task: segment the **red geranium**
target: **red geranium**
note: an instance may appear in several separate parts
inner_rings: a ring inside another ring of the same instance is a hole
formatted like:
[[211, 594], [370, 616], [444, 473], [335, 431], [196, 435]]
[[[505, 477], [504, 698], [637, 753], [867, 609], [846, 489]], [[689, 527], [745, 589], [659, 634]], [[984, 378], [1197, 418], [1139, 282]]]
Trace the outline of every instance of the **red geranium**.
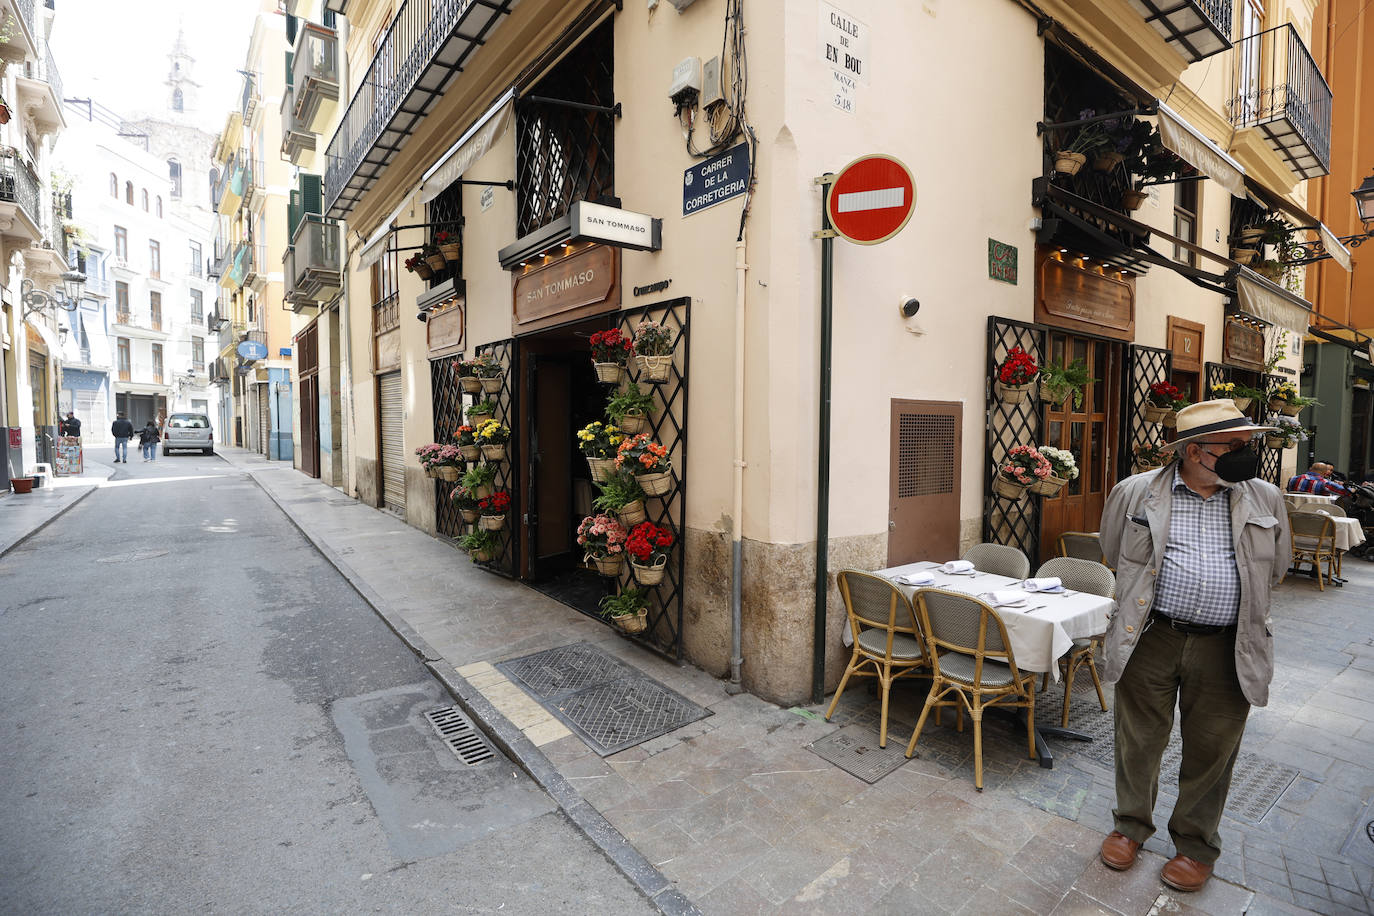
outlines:
[[997, 378], [1003, 385], [1022, 385], [1027, 384], [1035, 378], [1040, 371], [1032, 356], [1026, 352], [1019, 346], [1014, 346], [1009, 350], [1006, 358], [999, 368]]
[[483, 516], [495, 516], [504, 515], [510, 508], [511, 500], [507, 490], [498, 490], [489, 496], [478, 501], [478, 509]]
[[439, 230], [434, 235], [435, 244], [442, 245], [457, 241], [456, 237], [447, 231], [443, 230]]
[[1149, 389], [1148, 399], [1152, 405], [1162, 408], [1180, 408], [1188, 404], [1178, 387], [1162, 380], [1151, 385]]
[[656, 565], [660, 559], [666, 559], [674, 543], [674, 537], [671, 530], [646, 521], [635, 526], [631, 530], [626, 542], [626, 550], [637, 564], [648, 566]]
[[594, 333], [590, 339], [593, 361], [603, 363], [615, 363], [624, 365], [633, 351], [633, 341], [622, 333], [617, 327]]

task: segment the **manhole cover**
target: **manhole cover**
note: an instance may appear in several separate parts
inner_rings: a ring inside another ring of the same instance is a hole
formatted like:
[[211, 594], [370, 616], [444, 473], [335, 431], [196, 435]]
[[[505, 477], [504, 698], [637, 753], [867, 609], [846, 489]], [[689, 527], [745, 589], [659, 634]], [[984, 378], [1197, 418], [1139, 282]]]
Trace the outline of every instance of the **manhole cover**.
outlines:
[[441, 739], [455, 754], [461, 761], [469, 765], [475, 765], [495, 758], [495, 754], [465, 715], [455, 707], [447, 706], [426, 712], [425, 717], [435, 729]]
[[1357, 817], [1354, 826], [1340, 850], [1341, 854], [1374, 867], [1374, 803], [1370, 803]]
[[157, 551], [144, 551], [106, 557], [97, 558], [96, 562], [104, 564], [110, 564], [134, 562], [159, 558], [168, 555], [169, 551], [165, 550]]
[[827, 761], [870, 784], [889, 774], [906, 762], [905, 747], [910, 737], [909, 731], [903, 731], [901, 737], [889, 730], [887, 748], [879, 747], [879, 733], [863, 726], [849, 725], [812, 743], [806, 747]]
[[634, 670], [588, 644], [575, 644], [546, 651], [531, 656], [502, 663], [508, 674], [514, 676], [538, 696], [548, 697], [633, 674]]

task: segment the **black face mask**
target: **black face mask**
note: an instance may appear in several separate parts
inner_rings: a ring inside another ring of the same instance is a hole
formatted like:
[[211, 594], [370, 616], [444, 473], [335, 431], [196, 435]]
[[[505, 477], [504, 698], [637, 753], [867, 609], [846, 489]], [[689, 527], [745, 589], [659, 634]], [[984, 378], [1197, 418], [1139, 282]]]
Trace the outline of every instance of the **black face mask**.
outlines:
[[1220, 479], [1223, 484], [1231, 485], [1254, 479], [1258, 472], [1260, 457], [1256, 450], [1248, 447], [1233, 451], [1215, 457], [1215, 464], [1210, 468]]

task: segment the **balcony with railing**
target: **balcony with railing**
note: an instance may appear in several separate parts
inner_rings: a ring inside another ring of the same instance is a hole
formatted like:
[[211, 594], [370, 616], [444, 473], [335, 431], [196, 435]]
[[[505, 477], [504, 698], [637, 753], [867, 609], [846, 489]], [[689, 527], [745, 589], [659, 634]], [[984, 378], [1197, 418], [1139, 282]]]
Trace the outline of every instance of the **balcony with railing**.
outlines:
[[235, 249], [221, 282], [225, 286], [230, 289], [240, 288], [245, 284], [246, 278], [252, 267], [254, 247], [251, 241], [241, 241]]
[[301, 128], [313, 133], [319, 133], [326, 127], [336, 108], [340, 95], [340, 82], [337, 33], [334, 29], [307, 22], [302, 25], [297, 36], [292, 65], [292, 81], [296, 118]]
[[36, 53], [37, 48], [36, 41], [37, 30], [35, 13], [36, 9], [35, 0], [11, 0], [26, 31], [24, 36], [30, 44], [30, 50]]
[[1244, 38], [1235, 44], [1234, 84], [1238, 89], [1227, 105], [1230, 122], [1236, 129], [1255, 128], [1302, 180], [1329, 174], [1332, 101], [1331, 90], [1298, 32], [1292, 25], [1287, 24]]
[[244, 74], [244, 87], [242, 92], [240, 109], [245, 129], [250, 125], [258, 104], [261, 100], [261, 89], [262, 81], [261, 74], [254, 72]]
[[1188, 62], [1192, 63], [1231, 48], [1232, 0], [1180, 0], [1162, 4], [1154, 0], [1129, 0], [1130, 4], [1151, 27], [1176, 51]]
[[59, 129], [63, 123], [63, 87], [60, 75], [50, 49], [45, 45], [41, 54], [25, 61], [16, 81], [19, 103], [37, 124], [48, 130]]
[[133, 316], [131, 311], [127, 309], [117, 309], [115, 316], [115, 323], [119, 325], [128, 326], [134, 326], [134, 321]]
[[223, 324], [218, 333], [218, 347], [221, 352], [227, 348], [235, 346], [239, 341], [246, 330], [246, 324], [237, 320]]
[[239, 149], [226, 164], [222, 180], [221, 196], [219, 200], [218, 213], [231, 217], [238, 209], [248, 192], [248, 183], [252, 177], [252, 160], [247, 149]]
[[313, 214], [307, 214], [301, 220], [283, 259], [285, 283], [290, 293], [289, 305], [298, 313], [302, 307], [318, 305], [332, 301], [342, 289], [342, 248], [339, 227], [337, 223]]
[[244, 276], [244, 285], [254, 285], [256, 289], [258, 284], [267, 280], [267, 272], [266, 247], [265, 243], [248, 243], [249, 251], [249, 256], [245, 265]]
[[452, 87], [451, 82], [511, 10], [516, 0], [432, 0], [404, 3], [392, 21], [328, 145], [324, 195], [329, 217], [344, 217], [379, 176], [417, 128], [436, 99]]
[[[40, 207], [41, 193], [38, 180], [24, 163], [16, 156], [0, 156], [0, 219], [9, 224], [10, 229], [0, 230], [0, 234], [19, 236], [32, 241], [41, 237]], [[26, 223], [15, 222], [14, 217], [22, 213]]]
[[[281, 106], [282, 139], [281, 152], [283, 157], [301, 168], [310, 169], [314, 167], [318, 142], [317, 135], [300, 124], [296, 118], [294, 89], [292, 85], [288, 85], [283, 95]], [[289, 51], [286, 56], [290, 60], [292, 56]]]
[[111, 285], [109, 280], [105, 277], [94, 275], [88, 275], [86, 281], [84, 290], [84, 294], [88, 296], [104, 297], [106, 298], [111, 295]]

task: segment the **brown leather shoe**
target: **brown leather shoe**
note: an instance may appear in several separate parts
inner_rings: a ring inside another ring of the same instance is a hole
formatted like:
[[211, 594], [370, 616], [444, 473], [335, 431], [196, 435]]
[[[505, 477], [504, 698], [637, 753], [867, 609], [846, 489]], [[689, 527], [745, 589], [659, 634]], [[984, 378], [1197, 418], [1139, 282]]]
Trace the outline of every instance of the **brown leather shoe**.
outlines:
[[1161, 878], [1165, 884], [1181, 892], [1195, 892], [1203, 887], [1213, 872], [1213, 865], [1202, 863], [1181, 854], [1167, 862], [1161, 872]]
[[1115, 870], [1127, 870], [1135, 863], [1141, 844], [1114, 830], [1102, 843], [1100, 856], [1104, 864]]

